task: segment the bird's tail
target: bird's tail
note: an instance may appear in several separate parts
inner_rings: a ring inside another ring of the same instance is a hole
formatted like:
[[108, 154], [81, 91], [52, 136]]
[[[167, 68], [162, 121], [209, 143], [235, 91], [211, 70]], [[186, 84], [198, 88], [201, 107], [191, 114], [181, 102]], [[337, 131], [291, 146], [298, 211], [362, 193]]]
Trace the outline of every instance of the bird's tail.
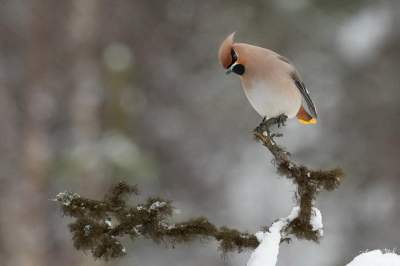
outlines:
[[317, 119], [313, 117], [305, 110], [303, 106], [301, 106], [296, 116], [298, 120], [301, 124], [315, 124], [317, 123]]

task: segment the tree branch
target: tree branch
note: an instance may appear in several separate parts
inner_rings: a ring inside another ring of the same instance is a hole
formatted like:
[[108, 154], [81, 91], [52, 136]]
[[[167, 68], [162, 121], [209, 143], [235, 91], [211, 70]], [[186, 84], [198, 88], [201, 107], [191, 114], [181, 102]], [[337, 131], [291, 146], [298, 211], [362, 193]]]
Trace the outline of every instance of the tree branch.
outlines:
[[[131, 206], [127, 204], [127, 195], [138, 195], [138, 190], [136, 186], [130, 186], [122, 182], [112, 187], [109, 193], [101, 200], [95, 200], [84, 198], [77, 194], [69, 192], [58, 193], [55, 200], [60, 203], [64, 215], [77, 219], [69, 225], [75, 248], [79, 250], [90, 251], [95, 258], [110, 259], [123, 256], [126, 252], [119, 239], [124, 236], [129, 235], [132, 240], [142, 237], [150, 239], [157, 243], [165, 243], [173, 247], [179, 243], [191, 242], [195, 239], [205, 239], [214, 238], [219, 242], [220, 248], [223, 252], [236, 251], [240, 252], [244, 249], [255, 249], [259, 244], [257, 238], [252, 234], [225, 227], [217, 227], [206, 218], [200, 217], [179, 223], [172, 223], [168, 220], [173, 216], [173, 207], [170, 201], [159, 198], [149, 198], [143, 203], [139, 203]], [[297, 186], [296, 197], [300, 206], [299, 215], [284, 228], [285, 235], [294, 234], [297, 238], [318, 241], [320, 237], [319, 230], [314, 229], [310, 222], [315, 196], [321, 189], [332, 190], [339, 185], [343, 175], [342, 171], [338, 169], [327, 171], [313, 171], [304, 166], [296, 164], [290, 161], [288, 153], [276, 143], [274, 138], [282, 135], [272, 133], [271, 128], [276, 125], [281, 126], [286, 120], [286, 116], [280, 116], [262, 122], [254, 131], [254, 136], [273, 154], [278, 173], [292, 180]]]
[[290, 154], [276, 143], [275, 137], [281, 137], [281, 134], [272, 133], [272, 127], [276, 125], [279, 127], [285, 123], [287, 118], [284, 114], [280, 116], [266, 120], [264, 119], [258, 127], [254, 131], [255, 138], [261, 142], [271, 152], [274, 157], [274, 161], [278, 174], [292, 180], [297, 186], [296, 198], [300, 207], [300, 212], [298, 217], [291, 222], [286, 230], [287, 232], [296, 236], [297, 238], [318, 241], [320, 237], [317, 232], [313, 231], [309, 221], [312, 214], [312, 209], [316, 195], [322, 190], [332, 191], [339, 186], [344, 176], [343, 171], [339, 168], [331, 170], [311, 170], [302, 165], [298, 165], [290, 160]]
[[167, 220], [172, 217], [174, 209], [170, 202], [161, 198], [148, 198], [145, 203], [132, 206], [126, 205], [126, 196], [138, 193], [137, 188], [121, 182], [112, 188], [103, 200], [93, 200], [84, 198], [75, 193], [63, 192], [57, 195], [56, 200], [60, 203], [64, 215], [76, 218], [74, 222], [69, 225], [75, 248], [85, 251], [89, 250], [95, 258], [109, 259], [119, 257], [125, 254], [125, 250], [118, 238], [129, 235], [132, 240], [141, 237], [148, 238], [157, 243], [165, 243], [174, 246], [179, 243], [191, 242], [196, 238], [214, 238], [219, 241], [221, 250], [225, 252], [237, 250], [239, 252], [246, 248], [255, 249], [259, 243], [254, 235], [247, 233], [242, 233], [236, 230], [225, 227], [218, 228], [205, 218], [200, 217], [179, 223], [171, 223]]

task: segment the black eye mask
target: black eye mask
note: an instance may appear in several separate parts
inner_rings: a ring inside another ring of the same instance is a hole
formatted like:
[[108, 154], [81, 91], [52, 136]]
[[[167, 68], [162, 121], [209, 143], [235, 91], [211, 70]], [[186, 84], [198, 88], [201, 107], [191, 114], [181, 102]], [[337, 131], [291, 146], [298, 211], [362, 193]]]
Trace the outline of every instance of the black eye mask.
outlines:
[[233, 72], [238, 75], [243, 75], [245, 72], [245, 67], [241, 64], [237, 64], [233, 67], [232, 72]]
[[231, 49], [231, 58], [232, 60], [230, 64], [227, 68], [229, 68], [236, 62], [238, 58], [234, 50], [235, 49]]

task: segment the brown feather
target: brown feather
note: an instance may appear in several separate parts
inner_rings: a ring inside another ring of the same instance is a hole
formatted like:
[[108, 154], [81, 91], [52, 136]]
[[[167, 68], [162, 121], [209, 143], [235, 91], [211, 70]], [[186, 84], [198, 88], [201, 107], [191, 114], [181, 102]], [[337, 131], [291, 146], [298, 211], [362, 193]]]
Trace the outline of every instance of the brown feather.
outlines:
[[235, 33], [231, 33], [222, 43], [219, 49], [218, 56], [220, 62], [222, 66], [226, 69], [232, 64], [232, 57], [231, 52], [233, 45], [234, 41], [234, 37]]

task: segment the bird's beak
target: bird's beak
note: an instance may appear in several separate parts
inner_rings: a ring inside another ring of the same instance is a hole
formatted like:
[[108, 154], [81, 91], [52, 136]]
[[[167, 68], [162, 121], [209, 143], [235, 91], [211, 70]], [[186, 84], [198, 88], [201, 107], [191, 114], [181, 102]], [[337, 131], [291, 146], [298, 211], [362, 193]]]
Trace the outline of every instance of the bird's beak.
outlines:
[[226, 76], [227, 75], [233, 72], [233, 69], [236, 64], [237, 63], [235, 63], [231, 65], [226, 72]]

